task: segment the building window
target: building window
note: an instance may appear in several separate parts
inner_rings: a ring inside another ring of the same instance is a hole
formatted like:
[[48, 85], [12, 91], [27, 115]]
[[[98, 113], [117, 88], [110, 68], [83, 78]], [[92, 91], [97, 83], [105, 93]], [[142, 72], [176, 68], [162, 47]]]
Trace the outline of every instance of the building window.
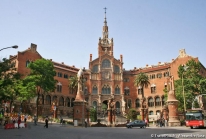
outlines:
[[132, 103], [131, 99], [128, 99], [128, 101], [127, 105], [128, 103], [127, 107], [130, 108], [131, 108], [132, 104]]
[[120, 89], [118, 85], [115, 89], [115, 94], [120, 94]]
[[64, 74], [64, 78], [68, 79], [68, 75], [66, 74]]
[[136, 103], [136, 108], [139, 108], [140, 106], [140, 100], [138, 99], [136, 99], [135, 105]]
[[67, 107], [71, 107], [70, 100], [71, 99], [67, 97], [66, 102]]
[[138, 95], [141, 95], [143, 91], [143, 88], [142, 87], [138, 87]]
[[119, 66], [115, 65], [114, 68], [114, 73], [120, 73], [120, 69]]
[[51, 98], [48, 94], [46, 97], [46, 105], [51, 105]]
[[28, 59], [26, 62], [26, 67], [28, 67], [30, 63], [30, 61]]
[[62, 92], [62, 84], [59, 82], [57, 85], [57, 92]]
[[75, 98], [72, 98], [71, 103], [71, 107], [75, 106], [74, 105], [74, 102]]
[[164, 74], [164, 77], [168, 77], [169, 76], [169, 72], [164, 72], [163, 76]]
[[92, 103], [94, 108], [96, 109], [97, 107], [97, 101], [93, 101], [93, 103]]
[[108, 85], [104, 85], [102, 89], [102, 94], [111, 94], [111, 89]]
[[165, 104], [165, 98], [166, 97], [162, 96], [162, 106], [166, 105]]
[[97, 94], [98, 93], [98, 89], [96, 85], [94, 85], [92, 90], [92, 94]]
[[123, 82], [124, 81], [125, 82], [129, 82], [129, 78], [124, 78]]
[[155, 106], [161, 106], [161, 102], [159, 97], [156, 97], [155, 100]]
[[98, 73], [98, 65], [94, 65], [92, 71], [94, 73]]
[[62, 73], [58, 72], [57, 75], [58, 77], [62, 77]]
[[150, 75], [150, 79], [155, 79], [155, 74], [151, 74], [153, 75]]
[[124, 90], [124, 94], [126, 95], [130, 95], [130, 89], [127, 87], [125, 87]]
[[153, 107], [154, 105], [154, 103], [153, 98], [149, 98], [148, 101], [148, 105], [149, 107]]
[[102, 68], [110, 68], [111, 66], [111, 64], [109, 60], [108, 59], [104, 59], [106, 60], [103, 60], [102, 64]]
[[152, 84], [151, 87], [151, 93], [156, 93], [156, 85]]
[[64, 98], [62, 97], [60, 97], [59, 102], [59, 106], [64, 106]]
[[158, 73], [157, 76], [157, 78], [162, 78], [162, 73]]
[[149, 111], [149, 115], [153, 115], [153, 111]]

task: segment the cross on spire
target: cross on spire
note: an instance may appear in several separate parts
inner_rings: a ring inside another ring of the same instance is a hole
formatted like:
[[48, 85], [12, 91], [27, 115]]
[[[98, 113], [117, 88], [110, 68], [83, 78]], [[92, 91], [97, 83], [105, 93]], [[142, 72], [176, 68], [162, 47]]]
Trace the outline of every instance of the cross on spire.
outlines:
[[105, 15], [106, 13], [107, 8], [106, 7], [102, 9], [106, 10], [105, 11]]

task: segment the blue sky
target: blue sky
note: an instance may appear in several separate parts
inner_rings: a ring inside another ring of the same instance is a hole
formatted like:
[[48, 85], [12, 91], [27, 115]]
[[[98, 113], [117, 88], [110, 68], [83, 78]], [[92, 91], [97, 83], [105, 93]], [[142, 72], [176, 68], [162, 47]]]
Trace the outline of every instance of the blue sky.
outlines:
[[52, 59], [57, 62], [63, 62], [68, 65], [74, 65], [79, 68], [84, 67], [88, 68], [90, 54], [93, 54], [93, 59], [97, 58], [98, 39], [102, 36], [102, 29], [104, 18], [104, 7], [108, 7], [107, 14], [107, 21], [109, 28], [109, 37], [114, 38], [114, 54], [115, 58], [119, 59], [121, 53], [123, 56], [124, 68], [128, 70], [137, 67], [143, 67], [147, 64], [154, 65], [160, 62], [168, 62], [177, 57], [180, 49], [186, 49], [187, 54], [198, 58], [205, 67], [206, 65], [206, 59], [205, 55], [206, 51], [206, 0], [57, 0], [1, 0], [0, 9], [0, 48], [2, 48], [14, 45], [18, 45], [19, 49], [7, 49], [0, 52], [0, 58], [8, 57], [26, 49], [33, 43], [37, 44], [37, 50], [45, 59]]

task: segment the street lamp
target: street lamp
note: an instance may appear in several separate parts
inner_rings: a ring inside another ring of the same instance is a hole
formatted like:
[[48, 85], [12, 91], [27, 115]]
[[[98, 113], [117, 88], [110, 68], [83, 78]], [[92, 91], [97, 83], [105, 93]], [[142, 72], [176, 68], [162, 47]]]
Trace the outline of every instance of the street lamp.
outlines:
[[12, 46], [0, 49], [0, 51], [5, 50], [3, 49], [13, 48], [17, 49], [18, 47], [19, 46], [16, 45]]
[[183, 70], [182, 77], [182, 82], [183, 94], [184, 108], [184, 114], [186, 111], [186, 102], [185, 97], [184, 86], [184, 82], [183, 78], [185, 78], [183, 76], [185, 71], [187, 70], [188, 66], [183, 66], [184, 72]]

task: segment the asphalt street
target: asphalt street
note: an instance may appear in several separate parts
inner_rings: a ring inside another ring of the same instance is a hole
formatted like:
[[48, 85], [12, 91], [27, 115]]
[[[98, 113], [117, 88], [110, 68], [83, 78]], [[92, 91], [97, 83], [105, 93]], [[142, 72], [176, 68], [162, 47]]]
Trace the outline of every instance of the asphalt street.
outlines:
[[54, 123], [53, 124], [49, 124], [49, 128], [44, 128], [44, 124], [39, 122], [37, 126], [33, 125], [33, 123], [29, 123], [29, 125], [27, 128], [15, 129], [9, 129], [5, 130], [1, 125], [0, 132], [0, 139], [151, 139], [155, 139], [159, 138], [166, 139], [170, 138], [179, 139], [188, 138], [186, 139], [202, 138], [206, 138], [206, 129], [192, 129], [185, 127], [149, 127], [145, 129], [137, 128], [128, 129], [123, 127], [115, 127], [117, 128], [109, 127], [90, 127], [86, 128], [82, 127], [74, 127], [70, 125], [62, 125]]

